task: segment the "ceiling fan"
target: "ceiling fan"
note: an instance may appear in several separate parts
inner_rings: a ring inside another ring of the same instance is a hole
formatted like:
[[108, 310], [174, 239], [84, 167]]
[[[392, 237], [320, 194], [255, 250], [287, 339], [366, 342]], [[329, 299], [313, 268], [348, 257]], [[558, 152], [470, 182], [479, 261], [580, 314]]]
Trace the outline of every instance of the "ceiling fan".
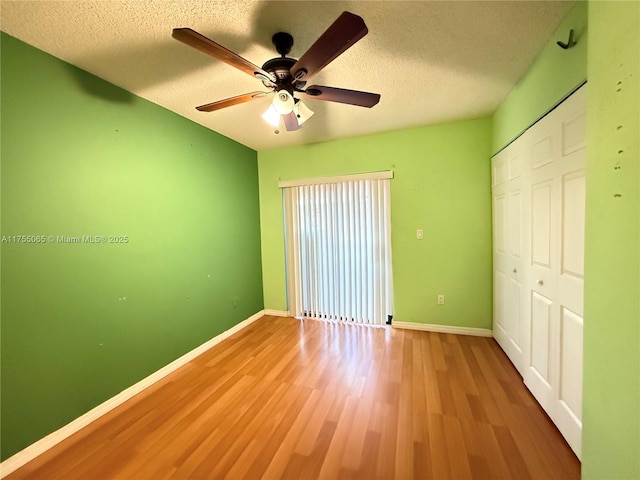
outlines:
[[234, 67], [262, 81], [269, 91], [256, 91], [217, 101], [196, 107], [198, 111], [209, 112], [243, 103], [275, 93], [274, 99], [268, 110], [261, 116], [277, 128], [282, 118], [287, 131], [297, 130], [314, 113], [295, 95], [301, 95], [314, 99], [347, 104], [371, 108], [379, 102], [380, 94], [319, 85], [314, 85], [304, 88], [308, 80], [367, 34], [368, 30], [362, 18], [350, 12], [343, 12], [333, 23], [298, 60], [287, 57], [293, 44], [293, 38], [289, 33], [279, 32], [272, 36], [272, 41], [277, 51], [281, 56], [266, 61], [261, 68], [221, 45], [189, 28], [174, 28], [172, 37]]

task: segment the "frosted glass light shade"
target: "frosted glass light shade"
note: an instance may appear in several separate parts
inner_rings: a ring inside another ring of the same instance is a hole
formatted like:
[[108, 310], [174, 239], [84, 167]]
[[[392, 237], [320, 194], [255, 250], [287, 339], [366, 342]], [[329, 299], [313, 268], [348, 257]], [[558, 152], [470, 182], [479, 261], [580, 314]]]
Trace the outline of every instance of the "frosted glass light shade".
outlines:
[[266, 111], [261, 115], [263, 119], [273, 126], [278, 128], [280, 121], [280, 113], [276, 109], [272, 103]]
[[314, 113], [314, 112], [309, 109], [303, 102], [299, 100], [294, 106], [293, 110], [298, 120], [298, 124], [301, 125], [309, 119]]

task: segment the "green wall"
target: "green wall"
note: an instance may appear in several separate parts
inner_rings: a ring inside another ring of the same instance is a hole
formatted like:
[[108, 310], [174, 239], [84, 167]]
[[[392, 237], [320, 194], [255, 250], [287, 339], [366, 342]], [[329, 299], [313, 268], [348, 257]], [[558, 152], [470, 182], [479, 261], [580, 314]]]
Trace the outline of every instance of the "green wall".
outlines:
[[587, 188], [585, 276], [584, 379], [583, 429], [583, 477], [587, 479], [640, 479], [640, 132], [640, 2], [600, 2], [589, 4], [588, 115]]
[[[491, 145], [491, 118], [476, 119], [310, 145], [274, 149], [258, 153], [265, 309], [287, 310], [283, 229], [282, 196], [277, 182], [284, 180], [385, 170], [394, 170], [394, 178], [391, 182], [392, 235], [392, 253], [394, 288], [394, 319], [398, 321], [487, 328], [492, 326], [491, 208], [489, 160]], [[437, 294], [446, 295], [446, 305], [437, 305]], [[424, 229], [424, 240], [416, 240], [416, 229]]]
[[[560, 101], [570, 92], [585, 81], [587, 77], [587, 1], [579, 1], [567, 15], [528, 70], [515, 86], [494, 114], [492, 153], [496, 153], [515, 138], [548, 110]], [[574, 37], [578, 42], [574, 47], [566, 50], [561, 49], [556, 43], [558, 41], [567, 42], [570, 28], [575, 30]]]
[[2, 235], [91, 236], [127, 235], [128, 244], [1, 243], [1, 357], [2, 455], [3, 459], [65, 424], [197, 346], [263, 308], [261, 275], [257, 157], [256, 152], [2, 34], [1, 57], [1, 163]]

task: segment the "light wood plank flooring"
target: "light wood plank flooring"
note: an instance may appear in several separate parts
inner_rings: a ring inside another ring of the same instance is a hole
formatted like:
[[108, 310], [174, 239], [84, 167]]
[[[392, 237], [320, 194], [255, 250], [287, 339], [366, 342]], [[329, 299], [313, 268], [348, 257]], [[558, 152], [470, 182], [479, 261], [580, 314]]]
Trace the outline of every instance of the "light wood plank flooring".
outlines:
[[493, 339], [272, 317], [265, 317], [222, 343], [7, 477], [7, 479], [153, 479], [186, 478], [393, 479], [431, 478], [440, 479], [578, 479], [581, 464], [522, 383], [521, 379]]

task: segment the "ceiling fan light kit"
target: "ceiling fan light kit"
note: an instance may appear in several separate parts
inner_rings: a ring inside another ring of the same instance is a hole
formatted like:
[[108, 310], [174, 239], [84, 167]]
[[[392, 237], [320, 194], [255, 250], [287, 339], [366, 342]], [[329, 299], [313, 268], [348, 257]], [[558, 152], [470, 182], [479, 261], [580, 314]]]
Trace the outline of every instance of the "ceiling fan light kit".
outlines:
[[313, 99], [371, 108], [379, 102], [381, 95], [367, 92], [315, 85], [304, 88], [308, 80], [367, 34], [368, 30], [362, 18], [350, 12], [343, 12], [333, 23], [298, 60], [287, 57], [293, 45], [293, 37], [285, 32], [278, 32], [271, 37], [276, 50], [282, 56], [267, 60], [261, 68], [223, 46], [189, 28], [174, 28], [172, 37], [234, 67], [260, 80], [271, 91], [263, 92], [253, 92], [217, 101], [196, 107], [199, 111], [210, 112], [249, 101], [267, 95], [275, 93], [273, 100], [266, 112], [262, 114], [263, 119], [277, 128], [282, 120], [287, 131], [298, 130], [314, 113], [296, 95], [306, 96]]

